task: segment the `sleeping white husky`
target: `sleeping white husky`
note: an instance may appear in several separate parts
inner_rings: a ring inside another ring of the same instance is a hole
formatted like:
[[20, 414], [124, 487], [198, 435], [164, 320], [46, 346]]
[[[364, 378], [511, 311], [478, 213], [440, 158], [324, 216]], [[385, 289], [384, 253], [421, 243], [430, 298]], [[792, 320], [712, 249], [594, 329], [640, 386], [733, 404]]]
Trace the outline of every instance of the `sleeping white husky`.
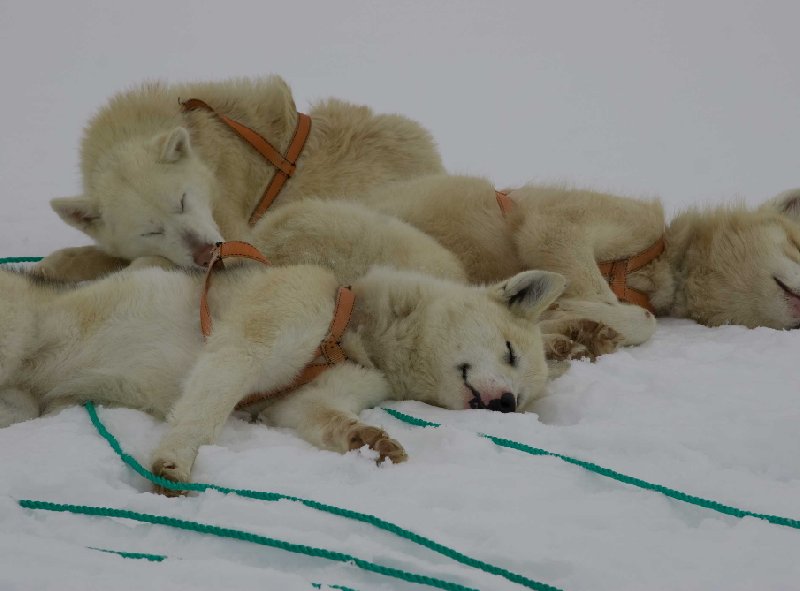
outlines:
[[[365, 273], [371, 266], [382, 265], [404, 270], [417, 271], [442, 278], [466, 282], [466, 273], [458, 257], [422, 231], [394, 217], [346, 201], [326, 201], [318, 199], [305, 199], [270, 211], [254, 230], [251, 241], [274, 265], [315, 264], [332, 269], [340, 283], [350, 283]], [[50, 279], [72, 278], [93, 279], [109, 272], [118, 271], [130, 265], [127, 260], [109, 258], [94, 247], [78, 247], [56, 251], [38, 264], [36, 272]], [[139, 257], [131, 266], [135, 268], [158, 266], [165, 268], [175, 267], [170, 261], [162, 257]]]
[[[290, 88], [279, 76], [272, 77], [180, 84], [149, 83], [117, 94], [93, 117], [86, 127], [81, 147], [82, 196], [52, 199], [52, 207], [65, 221], [89, 235], [105, 255], [131, 260], [144, 256], [163, 256], [179, 266], [203, 266], [214, 243], [223, 240], [251, 240], [251, 214], [278, 169], [212, 113], [203, 109], [183, 109], [180, 102], [196, 98], [257, 132], [283, 154], [292, 142], [299, 118]], [[309, 196], [347, 195], [390, 182], [443, 171], [441, 159], [431, 135], [419, 123], [395, 114], [375, 114], [370, 108], [330, 98], [310, 107], [311, 129], [293, 173], [276, 198], [275, 206]], [[103, 257], [94, 252], [91, 260], [96, 266]]]
[[[738, 205], [684, 211], [667, 224], [659, 201], [627, 198], [586, 190], [530, 185], [507, 192], [510, 202], [503, 213], [493, 185], [485, 179], [463, 176], [436, 175], [385, 185], [356, 198], [359, 202], [403, 219], [437, 239], [459, 257], [473, 282], [495, 281], [526, 269], [543, 269], [563, 274], [568, 281], [564, 294], [545, 316], [544, 331], [575, 318], [589, 318], [615, 329], [623, 344], [634, 345], [648, 340], [655, 328], [655, 316], [688, 317], [706, 325], [736, 324], [786, 329], [800, 326], [800, 190], [787, 191], [754, 210]], [[624, 279], [627, 285], [648, 297], [655, 315], [634, 304], [620, 302], [598, 267], [598, 262], [630, 258], [655, 244], [664, 236], [664, 252]]]
[[[98, 281], [76, 286], [49, 282], [16, 272], [0, 270], [0, 427], [86, 400], [140, 409], [168, 419], [169, 429], [153, 455], [154, 472], [177, 481], [187, 480], [199, 446], [212, 442], [237, 403], [252, 393], [286, 388], [313, 357], [331, 322], [339, 283], [330, 271], [307, 265], [268, 268], [248, 263], [216, 273], [208, 298], [214, 329], [205, 341], [199, 329], [199, 296], [203, 275], [155, 268], [118, 272]], [[386, 399], [415, 399], [452, 409], [487, 408], [505, 411], [524, 410], [542, 393], [548, 375], [536, 319], [564, 289], [563, 276], [545, 272], [525, 272], [490, 287], [470, 287], [413, 273], [377, 268], [352, 284], [355, 305], [341, 345], [350, 361], [341, 363], [293, 392], [267, 401], [260, 410], [266, 423], [297, 429], [299, 435], [316, 446], [341, 452], [367, 445], [395, 462], [405, 459], [404, 449], [381, 429], [360, 422], [357, 413]]]

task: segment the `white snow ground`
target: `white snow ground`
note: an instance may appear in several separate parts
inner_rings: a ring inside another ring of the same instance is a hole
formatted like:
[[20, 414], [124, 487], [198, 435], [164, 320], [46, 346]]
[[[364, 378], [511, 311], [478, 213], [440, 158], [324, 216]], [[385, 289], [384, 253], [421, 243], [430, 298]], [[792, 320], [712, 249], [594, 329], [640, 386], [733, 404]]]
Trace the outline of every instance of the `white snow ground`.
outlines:
[[[398, 6], [366, 2], [168, 4], [150, 1], [124, 5], [87, 1], [46, 5], [0, 1], [0, 109], [5, 114], [0, 137], [0, 256], [37, 255], [86, 241], [49, 212], [48, 198], [79, 191], [76, 149], [82, 124], [110, 93], [149, 76], [182, 79], [281, 73], [293, 85], [300, 108], [310, 99], [333, 95], [414, 116], [434, 131], [451, 170], [489, 175], [503, 186], [534, 180], [566, 179], [633, 194], [660, 194], [669, 208], [741, 196], [753, 203], [799, 183], [800, 81], [796, 73], [798, 5], [794, 2], [602, 2], [544, 3], [408, 2]], [[363, 418], [384, 425], [411, 453], [406, 465], [378, 467], [358, 452], [343, 456], [315, 450], [289, 433], [231, 419], [217, 444], [202, 449], [193, 475], [197, 481], [294, 495], [379, 516], [484, 561], [566, 590], [613, 589], [796, 589], [800, 584], [800, 531], [749, 518], [735, 519], [609, 480], [556, 459], [525, 455], [474, 436], [478, 430], [587, 460], [646, 480], [756, 512], [800, 518], [798, 361], [800, 333], [733, 327], [709, 329], [684, 320], [662, 320], [651, 343], [574, 367], [554, 384], [536, 414], [507, 416], [484, 411], [449, 412], [410, 403], [397, 408], [446, 425], [438, 430], [405, 426], [376, 408]], [[124, 520], [21, 509], [18, 499], [115, 507], [209, 523], [329, 549], [489, 591], [524, 588], [464, 566], [381, 531], [286, 501], [267, 503], [210, 492], [176, 500], [152, 495], [146, 482], [126, 467], [94, 430], [84, 410], [78, 408], [0, 431], [0, 589], [245, 589], [306, 590], [314, 581], [366, 590], [419, 588], [343, 565], [240, 542]], [[145, 463], [163, 427], [145, 414], [124, 409], [99, 411], [126, 451]], [[100, 553], [87, 547], [168, 555], [158, 563]]]

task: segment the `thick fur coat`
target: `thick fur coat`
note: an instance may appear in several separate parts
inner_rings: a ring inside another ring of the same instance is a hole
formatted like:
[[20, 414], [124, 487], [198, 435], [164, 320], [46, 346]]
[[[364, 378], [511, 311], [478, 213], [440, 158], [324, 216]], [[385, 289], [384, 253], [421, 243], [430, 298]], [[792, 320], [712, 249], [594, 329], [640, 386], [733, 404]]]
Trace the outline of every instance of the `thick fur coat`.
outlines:
[[[209, 111], [199, 110], [183, 112], [179, 100], [200, 98], [218, 111], [251, 127], [283, 152], [295, 131], [297, 112], [290, 88], [279, 76], [265, 78], [172, 85], [152, 82], [114, 96], [87, 125], [81, 147], [82, 196], [52, 199], [52, 207], [67, 222], [89, 235], [105, 255], [131, 260], [144, 256], [162, 256], [181, 266], [202, 265], [211, 244], [221, 240], [251, 240], [249, 217], [276, 169]], [[441, 159], [431, 135], [417, 123], [399, 115], [376, 114], [369, 108], [330, 98], [311, 107], [312, 128], [294, 174], [272, 206], [276, 207], [309, 196], [346, 195], [363, 192], [384, 183], [442, 171]]]
[[[0, 272], [0, 427], [86, 400], [141, 409], [168, 420], [169, 429], [153, 455], [153, 471], [173, 480], [187, 480], [199, 446], [213, 441], [237, 403], [251, 393], [285, 388], [312, 358], [331, 321], [338, 282], [332, 272], [310, 265], [271, 267], [249, 264], [217, 273], [208, 299], [214, 322], [212, 333], [205, 341], [198, 327], [201, 274], [153, 269], [121, 271], [95, 282], [72, 286], [48, 282], [11, 271]], [[406, 458], [402, 446], [380, 429], [360, 422], [356, 413], [387, 399], [411, 398], [454, 409], [487, 407], [505, 411], [524, 410], [542, 393], [548, 374], [536, 320], [564, 288], [563, 276], [539, 271], [526, 272], [488, 287], [473, 287], [408, 272], [377, 268], [351, 285], [357, 301], [341, 345], [351, 361], [335, 366], [300, 389], [255, 408], [266, 423], [292, 428], [314, 445], [341, 452], [366, 445], [396, 462]]]
[[[251, 241], [274, 265], [314, 264], [326, 267], [334, 272], [340, 283], [349, 284], [376, 265], [425, 273], [433, 276], [466, 283], [466, 273], [458, 257], [422, 231], [396, 218], [353, 203], [315, 199], [306, 199], [278, 208], [263, 218], [251, 235]], [[128, 260], [108, 257], [94, 247], [77, 247], [54, 252], [37, 266], [36, 273], [51, 278], [65, 276], [81, 279], [92, 279], [129, 266]], [[131, 268], [144, 268], [149, 266], [174, 267], [170, 261], [162, 257], [140, 257], [130, 264]]]
[[505, 215], [499, 207], [493, 185], [483, 178], [460, 176], [436, 175], [380, 187], [355, 198], [360, 202], [404, 220], [427, 232], [460, 257], [472, 282], [496, 281], [525, 269], [545, 269], [563, 274], [568, 281], [564, 294], [547, 316], [543, 329], [558, 331], [558, 324], [576, 318], [589, 318], [614, 328], [625, 344], [638, 344], [648, 339], [656, 327], [653, 315], [635, 305], [619, 303], [598, 269], [597, 262], [628, 257], [639, 253], [665, 234], [666, 250], [657, 260], [630, 276], [629, 285], [648, 294], [658, 316], [688, 317], [706, 325], [737, 324], [753, 327], [793, 328], [800, 323], [800, 190], [789, 191], [753, 210], [738, 205], [683, 212], [666, 225], [662, 205], [656, 200], [644, 200], [555, 186], [525, 186], [509, 192], [513, 205]]

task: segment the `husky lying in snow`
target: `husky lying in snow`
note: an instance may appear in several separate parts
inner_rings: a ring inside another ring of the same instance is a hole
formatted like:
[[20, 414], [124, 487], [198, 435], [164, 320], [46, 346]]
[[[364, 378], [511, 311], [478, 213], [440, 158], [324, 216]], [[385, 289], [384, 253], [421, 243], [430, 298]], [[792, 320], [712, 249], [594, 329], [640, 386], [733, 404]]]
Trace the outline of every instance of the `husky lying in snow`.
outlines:
[[472, 282], [496, 281], [525, 269], [542, 269], [562, 273], [567, 279], [566, 291], [553, 308], [543, 316], [543, 332], [558, 332], [557, 324], [572, 318], [590, 318], [616, 330], [623, 344], [638, 344], [650, 338], [655, 327], [654, 316], [638, 306], [619, 302], [598, 268], [597, 262], [625, 258], [647, 249], [665, 234], [665, 250], [656, 260], [628, 276], [628, 285], [646, 294], [658, 316], [688, 317], [706, 325], [736, 324], [784, 329], [800, 326], [800, 190], [788, 191], [753, 211], [737, 205], [683, 212], [666, 227], [660, 202], [624, 198], [595, 192], [552, 187], [526, 186], [510, 192], [511, 205], [503, 215], [493, 185], [481, 178], [438, 175], [384, 186], [358, 197], [358, 201], [407, 221], [428, 233], [460, 257]]
[[[217, 273], [208, 297], [215, 328], [205, 342], [198, 327], [201, 274], [151, 269], [125, 271], [91, 283], [73, 286], [51, 283], [9, 270], [0, 272], [0, 427], [86, 400], [141, 409], [168, 420], [169, 428], [153, 455], [153, 472], [176, 481], [187, 481], [199, 446], [212, 442], [237, 403], [253, 392], [274, 391], [287, 386], [312, 358], [331, 322], [338, 282], [331, 272], [315, 266], [257, 267], [248, 264]], [[366, 445], [396, 462], [405, 459], [404, 449], [381, 429], [359, 422], [357, 412], [388, 399], [414, 399], [453, 409], [484, 407], [505, 411], [525, 410], [542, 392], [548, 374], [536, 319], [564, 289], [563, 276], [531, 270], [489, 287], [470, 287], [409, 272], [376, 268], [351, 285], [357, 300], [341, 344], [351, 362], [342, 362], [294, 392], [268, 400], [259, 411], [267, 424], [295, 428], [300, 436], [318, 447], [343, 452]]]
[[[81, 161], [84, 195], [52, 200], [52, 207], [65, 221], [89, 235], [104, 254], [129, 260], [144, 256], [162, 256], [181, 266], [203, 265], [213, 244], [224, 239], [251, 241], [249, 217], [276, 169], [212, 113], [202, 109], [184, 111], [179, 101], [196, 97], [256, 131], [282, 152], [291, 143], [298, 117], [291, 91], [281, 77], [173, 85], [151, 83], [117, 95], [88, 123], [82, 143]], [[346, 195], [367, 190], [380, 184], [443, 171], [440, 157], [430, 134], [417, 123], [398, 115], [374, 114], [369, 108], [331, 99], [312, 106], [309, 112], [312, 121], [310, 133], [297, 163], [296, 171], [277, 197], [276, 205], [307, 196]], [[91, 261], [97, 266], [104, 257], [94, 252]], [[65, 279], [85, 279], [90, 277], [61, 275]]]
[[[269, 212], [254, 229], [252, 243], [275, 265], [316, 264], [332, 269], [340, 283], [348, 284], [365, 274], [372, 265], [382, 265], [404, 270], [418, 271], [436, 277], [466, 282], [467, 275], [458, 257], [430, 236], [401, 220], [354, 203], [313, 199], [304, 199]], [[610, 328], [592, 320], [575, 317], [549, 322], [543, 341], [553, 377], [562, 374], [569, 366], [564, 362], [565, 350], [571, 351], [569, 357], [586, 356], [592, 357], [609, 351], [609, 343], [615, 343], [615, 334]], [[122, 259], [110, 259], [92, 247], [77, 247], [54, 252], [38, 265], [36, 271], [47, 277], [77, 276], [82, 278], [95, 277], [125, 268], [129, 262]], [[153, 266], [171, 267], [169, 260], [158, 257], [141, 257], [131, 264], [132, 269]]]
[[[383, 265], [402, 270], [418, 271], [441, 278], [466, 282], [466, 272], [456, 256], [422, 231], [396, 218], [353, 203], [312, 199], [307, 199], [275, 209], [264, 217], [253, 231], [251, 241], [274, 265], [315, 264], [332, 269], [340, 283], [348, 284], [367, 272], [373, 265]], [[141, 268], [152, 266], [172, 268], [172, 262], [161, 257], [140, 257], [130, 265], [125, 259], [110, 259], [93, 247], [76, 247], [54, 252], [37, 265], [36, 272], [48, 278], [55, 279], [78, 276], [82, 279], [93, 279], [109, 272], [118, 271], [126, 267]]]

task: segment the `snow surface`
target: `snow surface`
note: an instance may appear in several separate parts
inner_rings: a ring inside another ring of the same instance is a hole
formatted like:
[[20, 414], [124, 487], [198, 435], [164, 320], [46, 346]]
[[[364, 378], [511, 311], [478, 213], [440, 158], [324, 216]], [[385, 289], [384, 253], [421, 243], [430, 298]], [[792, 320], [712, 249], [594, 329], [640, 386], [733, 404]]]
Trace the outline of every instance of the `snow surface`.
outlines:
[[[48, 198], [79, 192], [77, 147], [83, 123], [109, 94], [145, 78], [193, 79], [280, 72], [294, 88], [298, 104], [331, 95], [410, 115], [434, 131], [450, 170], [488, 175], [503, 187], [531, 180], [566, 180], [630, 194], [660, 195], [669, 209], [740, 196], [752, 204], [799, 183], [800, 92], [797, 2], [453, 2], [173, 3], [148, 1], [122, 4], [85, 1], [63, 3], [0, 2], [0, 107], [5, 116], [0, 137], [0, 256], [37, 255], [87, 241], [49, 212]], [[537, 414], [505, 415], [483, 411], [443, 411], [408, 402], [396, 408], [446, 425], [438, 430], [406, 426], [376, 408], [361, 418], [383, 426], [406, 446], [411, 459], [403, 465], [376, 467], [363, 453], [340, 455], [316, 450], [290, 433], [230, 419], [216, 445], [202, 448], [193, 475], [197, 481], [290, 494], [377, 515], [472, 556], [566, 590], [613, 589], [796, 589], [800, 583], [800, 532], [751, 518], [731, 518], [593, 475], [557, 459], [500, 449], [474, 433], [490, 433], [597, 463], [625, 473], [752, 511], [800, 518], [798, 362], [800, 332], [701, 327], [685, 320], [662, 320], [652, 342], [574, 367], [553, 383]], [[501, 578], [473, 570], [376, 529], [285, 501], [270, 503], [208, 493], [173, 500], [150, 494], [148, 483], [128, 469], [96, 433], [83, 409], [78, 409], [0, 430], [0, 589], [245, 589], [306, 590], [314, 581], [368, 590], [419, 588], [343, 565], [233, 541], [122, 520], [34, 511], [17, 507], [19, 498], [114, 507], [211, 523], [338, 551], [489, 591], [522, 588]], [[145, 464], [164, 426], [141, 412], [101, 408], [101, 416], [126, 450]], [[165, 562], [135, 561], [91, 550], [88, 546], [168, 555]]]

